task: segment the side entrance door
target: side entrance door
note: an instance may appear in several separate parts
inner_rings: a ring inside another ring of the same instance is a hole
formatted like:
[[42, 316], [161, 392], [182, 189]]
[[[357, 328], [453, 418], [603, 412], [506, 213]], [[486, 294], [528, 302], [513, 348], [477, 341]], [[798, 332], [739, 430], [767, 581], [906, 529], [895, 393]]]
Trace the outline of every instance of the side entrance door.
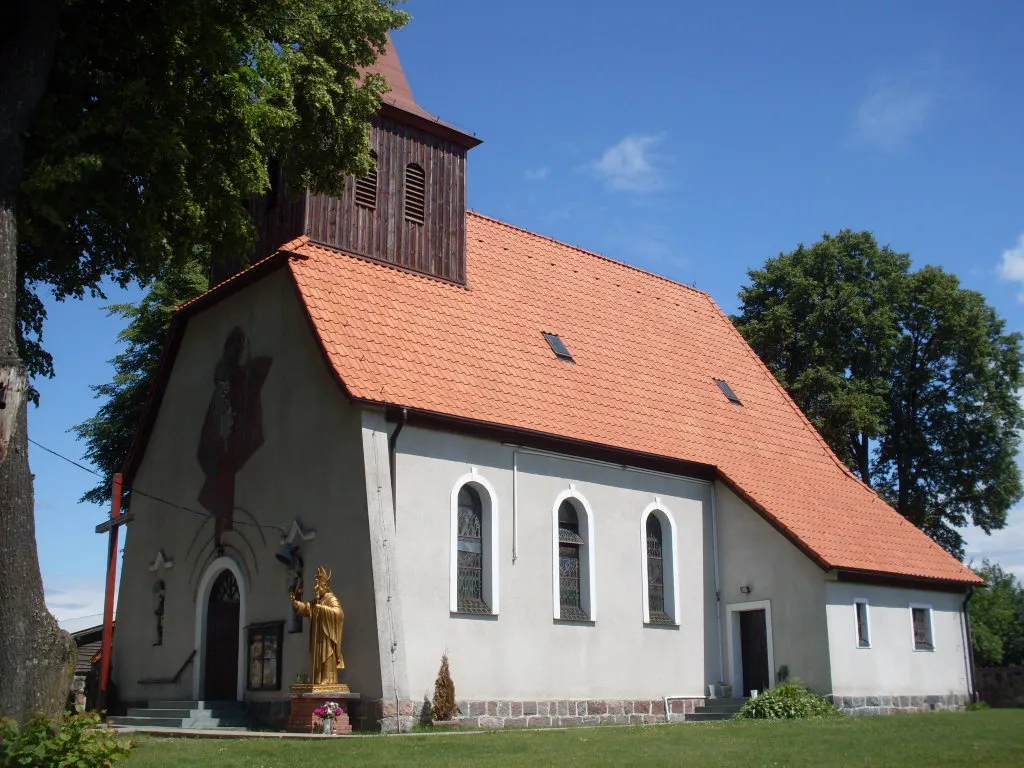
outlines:
[[237, 695], [240, 599], [237, 580], [231, 571], [225, 570], [215, 580], [208, 602], [206, 628], [206, 643], [204, 657], [204, 685], [203, 698], [207, 700], [235, 700]]
[[766, 614], [764, 609], [745, 610], [739, 613], [743, 696], [749, 696], [752, 690], [765, 691], [769, 686], [769, 670]]

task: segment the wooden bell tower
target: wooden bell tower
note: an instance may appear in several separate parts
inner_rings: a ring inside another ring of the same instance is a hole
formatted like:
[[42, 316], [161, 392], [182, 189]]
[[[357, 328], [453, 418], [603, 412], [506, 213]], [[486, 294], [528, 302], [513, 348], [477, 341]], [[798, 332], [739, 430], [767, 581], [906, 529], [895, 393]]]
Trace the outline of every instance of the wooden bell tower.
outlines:
[[[358, 256], [460, 284], [466, 281], [466, 164], [468, 151], [482, 141], [446, 123], [420, 107], [413, 96], [396, 51], [389, 38], [387, 49], [369, 71], [384, 74], [392, 90], [384, 96], [381, 111], [372, 119], [371, 142], [376, 163], [375, 171], [363, 179], [348, 178], [341, 196], [336, 197], [306, 192], [290, 196], [282, 189], [279, 170], [271, 167], [272, 192], [251, 203], [259, 234], [254, 258], [263, 258], [284, 243], [304, 233], [314, 242]], [[215, 275], [214, 285], [231, 275]]]

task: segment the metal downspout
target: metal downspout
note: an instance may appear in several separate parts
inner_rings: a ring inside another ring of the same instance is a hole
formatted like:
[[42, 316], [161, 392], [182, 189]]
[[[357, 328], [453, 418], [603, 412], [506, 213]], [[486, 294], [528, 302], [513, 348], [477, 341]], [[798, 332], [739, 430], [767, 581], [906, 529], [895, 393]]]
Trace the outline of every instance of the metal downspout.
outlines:
[[712, 482], [711, 487], [711, 508], [714, 566], [716, 613], [716, 624], [717, 628], [720, 672], [719, 680], [725, 683], [724, 670], [724, 659], [725, 651], [723, 644], [720, 586], [719, 553], [717, 523], [717, 482]]
[[397, 425], [389, 437], [388, 442], [389, 467], [392, 496], [393, 510], [393, 515], [397, 525], [397, 503], [396, 454], [397, 440], [401, 432], [407, 421], [408, 415], [408, 410], [404, 406], [401, 410], [401, 417]]

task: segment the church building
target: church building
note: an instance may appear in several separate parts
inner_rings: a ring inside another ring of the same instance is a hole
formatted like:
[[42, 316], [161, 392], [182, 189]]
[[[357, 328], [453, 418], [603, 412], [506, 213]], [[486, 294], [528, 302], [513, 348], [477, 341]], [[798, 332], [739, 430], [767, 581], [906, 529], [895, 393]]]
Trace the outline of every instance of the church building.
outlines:
[[839, 460], [709, 295], [691, 287], [466, 209], [466, 162], [480, 140], [432, 116], [416, 102], [393, 47], [376, 65], [393, 87], [371, 128], [376, 170], [335, 197], [278, 188], [256, 205], [262, 258], [179, 310], [124, 473], [132, 494], [119, 597], [113, 676], [121, 702], [229, 702], [252, 723], [279, 725], [288, 717], [290, 686], [310, 678], [309, 620], [297, 615], [290, 596], [302, 584], [308, 601], [318, 567], [327, 570], [344, 614], [342, 682], [350, 686], [353, 722], [364, 728], [407, 729], [432, 691], [443, 654], [447, 654], [464, 725], [493, 728], [680, 720], [708, 712], [709, 696], [734, 701], [795, 677], [854, 713], [875, 713], [961, 707], [973, 688], [966, 603], [980, 579], [882, 500]]

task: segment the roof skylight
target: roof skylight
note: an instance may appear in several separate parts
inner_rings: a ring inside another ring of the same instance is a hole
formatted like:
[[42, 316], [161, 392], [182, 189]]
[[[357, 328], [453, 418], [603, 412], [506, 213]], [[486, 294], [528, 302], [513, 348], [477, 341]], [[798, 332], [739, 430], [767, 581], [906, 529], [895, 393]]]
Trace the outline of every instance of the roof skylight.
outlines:
[[564, 342], [559, 335], [547, 332], [542, 332], [545, 339], [553, 351], [557, 358], [571, 362], [575, 362], [572, 354]]
[[742, 406], [743, 404], [731, 387], [726, 381], [717, 379], [715, 381], [722, 392], [732, 404]]

